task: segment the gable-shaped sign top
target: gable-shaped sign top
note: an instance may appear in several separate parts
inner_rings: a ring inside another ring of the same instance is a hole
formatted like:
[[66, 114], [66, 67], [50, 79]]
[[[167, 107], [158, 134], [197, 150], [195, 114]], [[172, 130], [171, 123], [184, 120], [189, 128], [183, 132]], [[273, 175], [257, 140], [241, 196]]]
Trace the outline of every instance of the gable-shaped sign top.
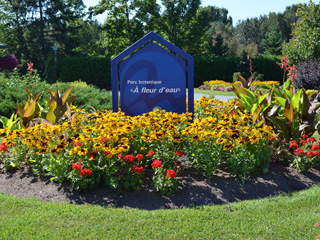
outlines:
[[181, 113], [186, 112], [186, 83], [188, 79], [188, 112], [193, 113], [194, 109], [193, 101], [194, 97], [193, 92], [194, 84], [193, 57], [191, 56], [153, 32], [151, 32], [127, 49], [111, 60], [112, 86], [113, 111], [117, 113], [119, 104], [118, 97], [118, 80], [120, 83], [120, 96], [121, 110], [127, 115], [133, 116], [152, 111], [156, 108], [163, 109], [169, 112], [174, 112]]

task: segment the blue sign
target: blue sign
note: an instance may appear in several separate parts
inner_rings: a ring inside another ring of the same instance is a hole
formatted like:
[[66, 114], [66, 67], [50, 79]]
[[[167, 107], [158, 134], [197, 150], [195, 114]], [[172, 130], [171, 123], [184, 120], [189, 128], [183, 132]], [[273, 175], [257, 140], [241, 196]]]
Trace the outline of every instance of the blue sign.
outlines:
[[127, 115], [133, 116], [138, 115], [158, 109], [163, 109], [169, 112], [173, 112], [182, 113], [186, 112], [186, 88], [187, 76], [189, 89], [188, 96], [189, 103], [188, 110], [193, 113], [193, 58], [156, 34], [151, 32], [126, 50], [120, 54], [111, 61], [112, 69], [112, 84], [113, 106], [113, 111], [118, 111], [118, 89], [118, 80], [120, 83], [120, 109]]

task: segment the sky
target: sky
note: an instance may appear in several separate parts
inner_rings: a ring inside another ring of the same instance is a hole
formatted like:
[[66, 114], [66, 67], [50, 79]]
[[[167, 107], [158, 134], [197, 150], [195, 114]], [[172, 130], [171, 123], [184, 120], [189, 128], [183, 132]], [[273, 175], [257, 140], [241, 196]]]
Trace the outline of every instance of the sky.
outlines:
[[[234, 27], [238, 21], [245, 20], [249, 18], [259, 17], [261, 15], [267, 15], [271, 12], [275, 12], [277, 13], [285, 11], [286, 7], [295, 4], [305, 3], [308, 4], [310, 0], [202, 0], [202, 6], [209, 6], [207, 5], [215, 6], [221, 8], [226, 8], [233, 20]], [[88, 7], [96, 5], [99, 3], [99, 0], [83, 0], [84, 4]], [[102, 24], [106, 18], [106, 14], [101, 14], [95, 17]], [[318, 1], [314, 0], [313, 3], [318, 3]]]

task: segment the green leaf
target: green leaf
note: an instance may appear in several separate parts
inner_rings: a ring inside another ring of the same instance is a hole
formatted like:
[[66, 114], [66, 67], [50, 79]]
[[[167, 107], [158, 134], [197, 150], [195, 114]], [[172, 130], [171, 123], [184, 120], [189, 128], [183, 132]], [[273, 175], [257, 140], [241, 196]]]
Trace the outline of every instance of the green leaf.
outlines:
[[301, 95], [302, 89], [300, 89], [300, 90], [296, 92], [293, 96], [291, 100], [291, 103], [294, 109], [298, 112], [300, 111], [300, 105]]
[[291, 103], [287, 105], [284, 111], [284, 117], [286, 117], [290, 124], [291, 125], [293, 121], [294, 117], [294, 110], [292, 105]]
[[66, 101], [73, 87], [74, 86], [70, 87], [65, 91], [65, 92], [62, 98], [62, 104], [65, 104]]
[[278, 104], [282, 106], [283, 107], [287, 106], [286, 105], [286, 99], [281, 97], [275, 97], [276, 100]]

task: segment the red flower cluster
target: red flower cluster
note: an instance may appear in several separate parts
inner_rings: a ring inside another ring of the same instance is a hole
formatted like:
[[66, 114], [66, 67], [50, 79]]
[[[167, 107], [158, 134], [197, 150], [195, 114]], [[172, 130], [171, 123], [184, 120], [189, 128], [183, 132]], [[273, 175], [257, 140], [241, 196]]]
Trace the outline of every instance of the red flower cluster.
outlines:
[[102, 138], [100, 141], [101, 143], [108, 142], [108, 139], [103, 137]]
[[83, 166], [79, 163], [76, 163], [72, 165], [72, 169], [76, 169], [80, 171], [82, 167]]
[[168, 178], [175, 178], [176, 176], [176, 174], [174, 170], [168, 169], [166, 173]]
[[289, 77], [293, 83], [293, 79], [297, 77], [298, 73], [296, 69], [295, 70], [295, 65], [291, 66], [293, 67], [289, 66]]
[[149, 157], [153, 156], [154, 154], [154, 150], [150, 150], [147, 155]]
[[133, 155], [125, 155], [124, 158], [123, 158], [126, 163], [133, 163], [135, 158]]
[[142, 160], [144, 158], [142, 154], [137, 154], [136, 157], [137, 159]]
[[290, 141], [289, 144], [289, 148], [293, 148], [294, 147], [298, 148], [298, 145], [296, 141]]
[[141, 166], [137, 164], [137, 165], [132, 166], [132, 172], [142, 173], [144, 170], [145, 169]]
[[0, 148], [0, 152], [3, 151], [7, 151], [8, 149], [7, 145], [5, 144], [7, 143], [1, 143]]
[[162, 164], [160, 160], [156, 160], [151, 164], [152, 168], [159, 168], [163, 165]]
[[33, 70], [33, 63], [31, 62], [26, 64], [28, 64], [28, 69], [32, 74]]
[[72, 165], [72, 169], [80, 171], [80, 176], [87, 175], [85, 176], [90, 176], [92, 175], [92, 171], [91, 170], [86, 168], [82, 169], [82, 167], [81, 163], [76, 163]]
[[281, 69], [285, 69], [283, 70], [285, 71], [289, 70], [289, 66], [287, 65], [289, 65], [288, 56], [286, 55], [284, 59], [282, 56], [281, 60], [281, 64], [282, 63], [280, 67]]
[[81, 144], [80, 142], [75, 142], [73, 145], [73, 147], [75, 147], [79, 146], [80, 148]]
[[312, 150], [319, 150], [320, 148], [320, 146], [316, 144], [315, 144], [313, 145], [312, 146]]
[[85, 175], [90, 176], [92, 175], [92, 171], [89, 169], [85, 168], [81, 170], [80, 175], [81, 176]]
[[177, 150], [175, 153], [175, 155], [178, 155], [180, 157], [184, 155], [182, 151], [181, 150]]
[[301, 149], [299, 148], [295, 150], [295, 154], [298, 155], [299, 154], [303, 154], [304, 153], [304, 149]]
[[320, 156], [320, 152], [318, 151], [314, 151], [310, 150], [307, 152], [307, 156], [313, 157], [314, 156]]

